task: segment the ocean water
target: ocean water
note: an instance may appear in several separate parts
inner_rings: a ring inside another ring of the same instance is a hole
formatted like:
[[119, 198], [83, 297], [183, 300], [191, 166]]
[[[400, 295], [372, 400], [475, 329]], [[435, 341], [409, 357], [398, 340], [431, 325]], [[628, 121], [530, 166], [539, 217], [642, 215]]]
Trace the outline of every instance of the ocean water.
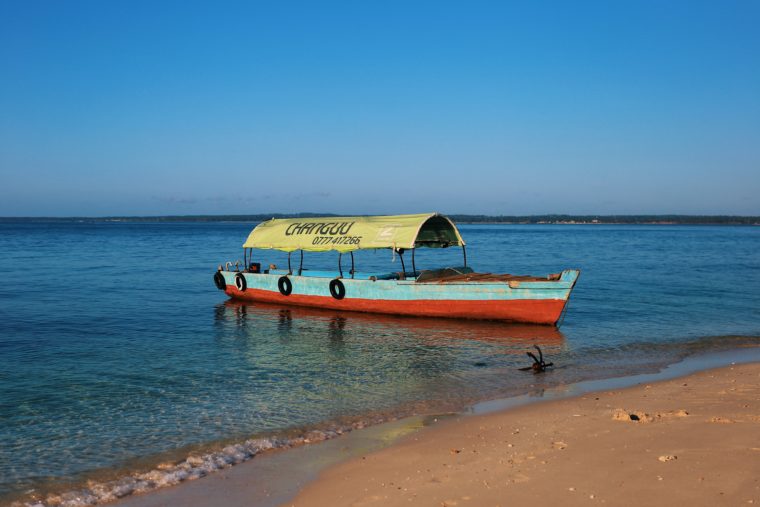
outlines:
[[[652, 371], [694, 353], [760, 344], [760, 227], [462, 225], [461, 231], [468, 244], [468, 263], [479, 271], [544, 274], [577, 267], [583, 270], [561, 328], [435, 319], [401, 318], [234, 303], [214, 287], [212, 276], [216, 265], [242, 257], [241, 245], [254, 223], [82, 223], [0, 223], [0, 504], [74, 491], [57, 499], [73, 503], [108, 498], [200, 476], [224, 465], [245, 460], [266, 447], [296, 445], [308, 440], [327, 438], [367, 423], [410, 414], [458, 410], [478, 400], [528, 393], [576, 381]], [[418, 251], [417, 268], [461, 265], [461, 250]], [[400, 270], [389, 252], [357, 252], [357, 270]], [[557, 368], [539, 376], [516, 370], [531, 363], [524, 353], [536, 343]], [[337, 254], [305, 254], [306, 268], [337, 268]], [[261, 263], [287, 265], [287, 257], [279, 252], [256, 252]]]

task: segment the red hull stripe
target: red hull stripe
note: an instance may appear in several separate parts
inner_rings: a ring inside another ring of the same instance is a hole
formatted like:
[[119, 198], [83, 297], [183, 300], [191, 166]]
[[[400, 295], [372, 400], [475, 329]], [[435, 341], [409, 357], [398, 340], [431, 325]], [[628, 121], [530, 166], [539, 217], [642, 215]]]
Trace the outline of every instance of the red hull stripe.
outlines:
[[337, 300], [328, 296], [299, 295], [293, 294], [285, 296], [277, 292], [250, 288], [243, 292], [231, 285], [227, 285], [226, 294], [236, 299], [261, 302], [362, 312], [415, 316], [498, 320], [541, 324], [556, 324], [565, 305], [565, 301], [556, 299], [534, 300], [405, 300], [401, 301], [348, 298]]

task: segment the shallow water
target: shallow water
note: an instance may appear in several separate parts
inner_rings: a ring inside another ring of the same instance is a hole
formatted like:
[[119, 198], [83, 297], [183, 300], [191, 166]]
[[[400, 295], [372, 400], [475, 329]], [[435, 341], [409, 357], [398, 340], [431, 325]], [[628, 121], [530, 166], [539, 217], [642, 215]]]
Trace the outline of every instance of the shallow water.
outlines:
[[[523, 393], [544, 386], [653, 370], [693, 353], [760, 343], [760, 227], [604, 226], [462, 226], [470, 264], [479, 271], [543, 274], [577, 266], [582, 272], [561, 331], [554, 328], [428, 319], [400, 318], [233, 303], [215, 289], [211, 277], [216, 264], [242, 257], [241, 244], [252, 225], [232, 223], [138, 224], [134, 223], [0, 224], [0, 463], [0, 502], [27, 493], [67, 487], [89, 478], [110, 479], [132, 470], [258, 436], [296, 434], [291, 430], [423, 412], [457, 410], [474, 401]], [[524, 353], [538, 343], [558, 368], [539, 378], [515, 369], [530, 363]], [[417, 268], [462, 264], [460, 250], [419, 251]], [[357, 253], [357, 270], [399, 270], [388, 251]], [[305, 254], [305, 267], [336, 268], [337, 254]], [[284, 254], [262, 251], [261, 262], [287, 265]]]

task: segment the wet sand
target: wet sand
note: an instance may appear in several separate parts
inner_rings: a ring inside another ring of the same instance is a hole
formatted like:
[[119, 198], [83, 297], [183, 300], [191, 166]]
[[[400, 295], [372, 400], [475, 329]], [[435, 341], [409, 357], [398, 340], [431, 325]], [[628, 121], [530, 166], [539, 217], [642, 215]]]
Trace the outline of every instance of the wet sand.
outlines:
[[439, 418], [414, 417], [357, 431], [336, 439], [283, 452], [273, 452], [205, 478], [148, 494], [129, 497], [117, 503], [120, 507], [197, 506], [216, 505], [260, 507], [297, 506], [427, 505], [431, 506], [590, 505], [596, 502], [608, 505], [760, 505], [760, 362], [703, 371], [679, 378], [524, 405], [485, 414]]
[[706, 371], [672, 380], [525, 406], [492, 414], [458, 418], [412, 434], [387, 448], [359, 456], [325, 470], [284, 506], [311, 506], [424, 505], [428, 506], [585, 505], [760, 505], [760, 364], [755, 363]]

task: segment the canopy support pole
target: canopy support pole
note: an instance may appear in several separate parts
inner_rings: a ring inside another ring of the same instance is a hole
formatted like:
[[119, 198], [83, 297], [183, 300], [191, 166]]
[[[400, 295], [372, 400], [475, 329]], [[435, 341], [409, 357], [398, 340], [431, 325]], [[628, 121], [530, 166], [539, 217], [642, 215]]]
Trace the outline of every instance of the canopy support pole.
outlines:
[[355, 270], [354, 259], [353, 251], [350, 252], [351, 260], [351, 278], [353, 279], [355, 274]]
[[292, 275], [291, 261], [291, 256], [292, 252], [288, 252], [288, 274], [291, 275]]
[[303, 251], [301, 248], [300, 253], [300, 262], [298, 275], [300, 276], [302, 275], [303, 265]]
[[402, 267], [403, 277], [402, 279], [405, 279], [406, 275], [405, 267], [402, 250], [400, 248], [398, 252], [399, 253], [399, 257], [401, 262]]
[[462, 245], [463, 256], [464, 260], [464, 267], [467, 267], [467, 258], [465, 245]]
[[416, 279], [416, 274], [415, 255], [415, 248], [412, 248], [412, 259], [413, 275]]
[[339, 252], [338, 264], [339, 270], [339, 274], [341, 278], [343, 277], [342, 266], [342, 262], [341, 264], [342, 258], [342, 252]]

